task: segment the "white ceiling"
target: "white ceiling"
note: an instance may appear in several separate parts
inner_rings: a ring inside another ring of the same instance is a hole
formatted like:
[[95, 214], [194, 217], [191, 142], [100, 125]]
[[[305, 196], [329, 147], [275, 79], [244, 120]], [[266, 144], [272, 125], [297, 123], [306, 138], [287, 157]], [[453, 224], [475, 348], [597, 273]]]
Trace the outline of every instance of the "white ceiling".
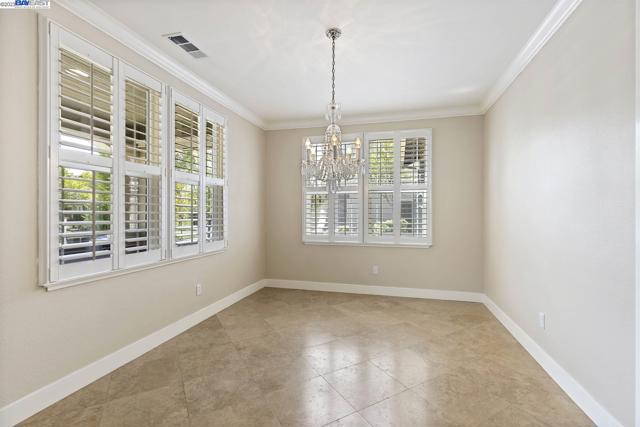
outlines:
[[[290, 126], [294, 123], [322, 123], [322, 116], [330, 95], [330, 45], [323, 32], [328, 26], [339, 26], [344, 34], [337, 42], [336, 99], [343, 104], [344, 119], [355, 121], [359, 116], [415, 117], [435, 111], [478, 109], [492, 88], [551, 11], [557, 0], [215, 0], [91, 0], [101, 9], [131, 29], [160, 51], [190, 70], [258, 116], [269, 128]], [[203, 59], [194, 59], [161, 35], [180, 31], [209, 56]]]

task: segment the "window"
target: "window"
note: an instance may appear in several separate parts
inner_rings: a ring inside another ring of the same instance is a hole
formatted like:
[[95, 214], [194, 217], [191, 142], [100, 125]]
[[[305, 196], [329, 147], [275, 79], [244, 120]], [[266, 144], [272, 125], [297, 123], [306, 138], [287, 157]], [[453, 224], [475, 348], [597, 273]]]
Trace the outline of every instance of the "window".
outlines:
[[177, 92], [172, 90], [173, 128], [173, 187], [175, 191], [173, 197], [174, 202], [173, 223], [173, 257], [187, 256], [199, 253], [224, 249], [226, 245], [226, 199], [227, 195], [226, 184], [225, 119]]
[[114, 88], [112, 59], [101, 52], [77, 39], [60, 35], [60, 47], [52, 53], [51, 80], [52, 93], [51, 124], [55, 148], [50, 155], [53, 162], [51, 166], [50, 241], [50, 276], [55, 280], [70, 278], [83, 274], [92, 274], [109, 271], [113, 268], [114, 258], [115, 218], [114, 185], [117, 180], [114, 171], [114, 155], [116, 139], [114, 135]]
[[42, 159], [48, 161], [48, 168], [42, 168], [42, 182], [46, 187], [41, 202], [47, 219], [43, 227], [43, 255], [47, 262], [42, 264], [42, 282], [48, 285], [98, 274], [161, 262], [168, 259], [224, 249], [227, 244], [226, 122], [224, 118], [174, 91], [170, 105], [165, 85], [94, 46], [50, 23], [49, 68], [45, 67], [48, 102], [42, 106], [46, 108], [48, 132], [43, 144]]
[[[367, 162], [367, 174], [363, 177], [357, 177], [342, 185], [336, 194], [327, 193], [325, 183], [317, 180], [303, 182], [303, 241], [308, 242], [427, 246], [431, 246], [431, 129], [410, 131], [380, 132], [364, 134], [364, 151]], [[312, 138], [312, 154], [317, 158], [322, 156], [322, 137]], [[344, 138], [343, 149], [350, 150], [356, 135]]]
[[[361, 241], [362, 232], [361, 221], [361, 177], [357, 176], [346, 182], [342, 182], [339, 191], [335, 194], [328, 194], [325, 181], [319, 180], [303, 180], [303, 235], [305, 241], [314, 242], [356, 242]], [[319, 159], [324, 155], [322, 151], [324, 137], [312, 137], [311, 142], [312, 155]], [[354, 150], [356, 137], [362, 138], [362, 134], [343, 135], [343, 148], [344, 152]]]
[[225, 198], [227, 193], [225, 189], [225, 160], [226, 156], [224, 143], [225, 135], [224, 118], [205, 108], [204, 112], [205, 134], [205, 170], [204, 177], [205, 221], [204, 244], [205, 250], [218, 250], [224, 248], [226, 232], [225, 210], [227, 205]]
[[124, 142], [121, 166], [122, 174], [120, 195], [122, 216], [121, 232], [121, 263], [123, 267], [128, 267], [160, 261], [165, 256], [163, 239], [164, 203], [162, 194], [166, 185], [163, 174], [165, 159], [163, 152], [165, 135], [162, 127], [163, 87], [161, 83], [125, 64], [120, 65], [120, 95], [122, 118], [122, 138]]

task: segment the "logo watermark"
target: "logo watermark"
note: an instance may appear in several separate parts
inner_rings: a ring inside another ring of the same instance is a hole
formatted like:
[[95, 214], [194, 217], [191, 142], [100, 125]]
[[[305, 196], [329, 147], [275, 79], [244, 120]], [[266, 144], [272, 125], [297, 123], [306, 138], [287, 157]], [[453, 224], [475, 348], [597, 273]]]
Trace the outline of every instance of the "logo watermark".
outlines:
[[50, 9], [50, 0], [14, 0], [12, 1], [0, 1], [0, 9]]

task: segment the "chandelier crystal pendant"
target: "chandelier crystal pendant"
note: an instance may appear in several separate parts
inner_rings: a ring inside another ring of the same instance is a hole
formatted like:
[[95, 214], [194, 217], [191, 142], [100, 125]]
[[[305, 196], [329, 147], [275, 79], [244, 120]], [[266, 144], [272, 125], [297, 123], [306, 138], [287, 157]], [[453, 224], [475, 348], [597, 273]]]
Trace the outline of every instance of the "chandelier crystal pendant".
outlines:
[[341, 129], [337, 123], [341, 118], [341, 106], [335, 102], [335, 41], [341, 34], [341, 30], [337, 28], [329, 28], [326, 32], [326, 36], [331, 40], [332, 56], [331, 100], [327, 107], [325, 118], [330, 122], [325, 132], [323, 143], [313, 149], [309, 137], [305, 142], [305, 152], [301, 170], [305, 180], [315, 180], [326, 182], [328, 192], [335, 193], [339, 190], [339, 187], [365, 171], [365, 163], [361, 156], [361, 141], [358, 137], [353, 144], [347, 144], [343, 145]]

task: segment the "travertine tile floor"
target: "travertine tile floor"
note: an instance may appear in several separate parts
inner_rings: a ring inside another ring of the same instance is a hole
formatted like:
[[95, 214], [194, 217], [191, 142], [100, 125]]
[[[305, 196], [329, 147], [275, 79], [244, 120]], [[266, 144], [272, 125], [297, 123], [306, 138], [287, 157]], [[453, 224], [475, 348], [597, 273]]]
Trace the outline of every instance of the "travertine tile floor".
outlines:
[[350, 427], [447, 427], [590, 426], [594, 425], [481, 304], [265, 288], [27, 420], [24, 426], [212, 426], [300, 427], [311, 426]]

